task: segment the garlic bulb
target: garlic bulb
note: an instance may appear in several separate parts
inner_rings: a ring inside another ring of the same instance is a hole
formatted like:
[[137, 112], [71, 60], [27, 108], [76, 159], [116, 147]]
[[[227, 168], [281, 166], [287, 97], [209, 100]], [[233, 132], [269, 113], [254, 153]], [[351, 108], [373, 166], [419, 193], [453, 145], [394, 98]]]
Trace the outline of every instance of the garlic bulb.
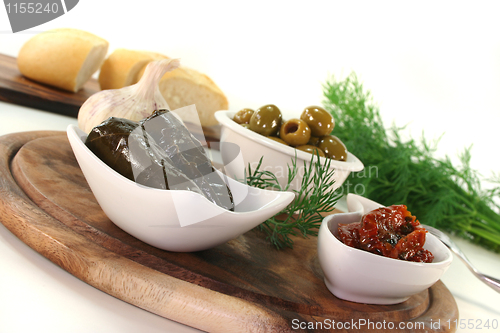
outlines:
[[151, 115], [155, 110], [164, 109], [170, 109], [158, 88], [159, 81], [164, 74], [180, 66], [180, 61], [177, 59], [164, 59], [166, 60], [154, 61], [148, 64], [144, 74], [138, 83], [120, 89], [104, 90], [97, 93], [88, 98], [81, 107], [78, 114], [78, 127], [88, 134], [95, 127], [110, 117], [115, 117], [128, 119], [134, 121], [139, 121]]

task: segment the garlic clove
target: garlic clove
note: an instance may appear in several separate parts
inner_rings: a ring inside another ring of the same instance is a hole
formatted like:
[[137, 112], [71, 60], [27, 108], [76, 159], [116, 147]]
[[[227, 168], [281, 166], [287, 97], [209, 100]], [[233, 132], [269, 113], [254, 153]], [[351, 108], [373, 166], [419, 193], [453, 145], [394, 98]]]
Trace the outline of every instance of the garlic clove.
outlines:
[[161, 78], [166, 72], [171, 71], [179, 67], [180, 63], [179, 59], [163, 59], [165, 60], [154, 61], [148, 64], [144, 74], [138, 83], [120, 89], [104, 90], [96, 93], [86, 100], [79, 110], [78, 117], [78, 127], [88, 134], [95, 127], [110, 117], [115, 117], [128, 119], [134, 121], [139, 121], [151, 115], [155, 110], [164, 109], [169, 109], [168, 105], [161, 93], [159, 89], [158, 84]]

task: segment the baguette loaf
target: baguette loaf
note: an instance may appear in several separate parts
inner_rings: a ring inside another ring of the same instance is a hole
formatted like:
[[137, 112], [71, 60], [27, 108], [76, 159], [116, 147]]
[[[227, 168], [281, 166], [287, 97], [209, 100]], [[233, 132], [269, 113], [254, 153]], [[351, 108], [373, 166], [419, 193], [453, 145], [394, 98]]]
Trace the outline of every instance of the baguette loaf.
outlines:
[[[166, 101], [172, 110], [189, 105], [195, 104], [200, 120], [202, 126], [212, 126], [217, 124], [214, 114], [216, 111], [228, 109], [228, 101], [226, 97], [219, 87], [207, 76], [195, 70], [181, 66], [181, 67], [166, 73], [160, 81], [159, 88]], [[120, 88], [129, 84], [137, 83], [142, 76], [149, 61], [168, 58], [167, 56], [157, 53], [144, 51], [135, 51], [123, 50], [113, 52], [101, 69], [99, 81], [106, 83], [101, 85], [101, 89], [113, 89]], [[147, 58], [151, 58], [148, 62]]]
[[36, 81], [69, 91], [76, 92], [80, 89], [101, 66], [108, 50], [109, 43], [105, 40], [97, 36], [82, 30], [64, 28], [62, 29], [56, 29], [41, 33], [36, 35], [25, 43], [18, 54], [17, 62], [20, 72], [25, 76]]
[[137, 83], [145, 68], [148, 63], [154, 60], [163, 59], [168, 59], [168, 57], [155, 53], [144, 51], [139, 51], [124, 49], [116, 49], [104, 62], [100, 69], [99, 80], [100, 87], [102, 90], [111, 89], [117, 89]]

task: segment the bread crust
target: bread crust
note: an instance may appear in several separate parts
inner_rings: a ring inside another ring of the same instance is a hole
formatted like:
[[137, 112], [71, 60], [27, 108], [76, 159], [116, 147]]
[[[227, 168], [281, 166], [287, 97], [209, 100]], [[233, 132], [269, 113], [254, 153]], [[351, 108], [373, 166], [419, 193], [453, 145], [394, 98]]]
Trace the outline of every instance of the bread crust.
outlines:
[[210, 77], [193, 69], [185, 67], [181, 67], [166, 73], [161, 79], [159, 83], [160, 90], [163, 96], [171, 108], [175, 109], [190, 105], [195, 104], [200, 118], [200, 122], [202, 126], [211, 126], [219, 124], [214, 115], [215, 111], [228, 110], [228, 101], [226, 96]]
[[139, 51], [120, 48], [113, 51], [104, 62], [100, 69], [99, 80], [100, 88], [104, 90], [109, 89], [118, 89], [138, 82], [140, 77], [144, 71], [147, 64], [153, 60], [169, 58], [160, 54], [147, 51]]
[[97, 36], [82, 30], [63, 28], [65, 29], [56, 29], [41, 33], [36, 35], [25, 43], [18, 54], [17, 62], [20, 72], [25, 76], [33, 80], [69, 91], [75, 92], [79, 90], [83, 85], [100, 67], [106, 55], [108, 49], [109, 43], [105, 40]]
[[[161, 79], [159, 83], [159, 88], [163, 96], [172, 110], [195, 104], [200, 120], [201, 126], [211, 126], [219, 124], [213, 115], [216, 111], [228, 109], [228, 102], [227, 98], [223, 92], [210, 77], [193, 69], [182, 66], [174, 70], [166, 73]], [[128, 85], [137, 83], [143, 75], [147, 64], [151, 61], [165, 59], [170, 59], [168, 56], [158, 53], [146, 51], [139, 51], [119, 49], [113, 52], [103, 65], [101, 69], [99, 80], [101, 84], [101, 89], [114, 89], [121, 88]]]

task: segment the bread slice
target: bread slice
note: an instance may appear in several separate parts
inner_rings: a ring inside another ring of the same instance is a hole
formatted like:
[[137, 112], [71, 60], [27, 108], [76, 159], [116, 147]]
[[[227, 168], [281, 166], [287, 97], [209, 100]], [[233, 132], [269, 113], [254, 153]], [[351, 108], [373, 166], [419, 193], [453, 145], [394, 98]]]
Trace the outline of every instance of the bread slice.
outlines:
[[147, 64], [153, 60], [169, 58], [160, 54], [146, 51], [140, 51], [124, 49], [116, 49], [111, 54], [104, 62], [100, 69], [99, 80], [100, 87], [102, 90], [111, 89], [117, 89], [137, 83], [144, 71]]
[[228, 101], [225, 95], [222, 91], [208, 76], [197, 71], [186, 67], [181, 67], [166, 73], [161, 79], [159, 83], [159, 88], [163, 96], [172, 110], [195, 104], [200, 120], [201, 126], [212, 126], [218, 124], [214, 114], [216, 111], [228, 109]]
[[[228, 101], [225, 95], [221, 90], [208, 76], [197, 71], [186, 67], [180, 67], [165, 74], [160, 81], [159, 88], [163, 96], [172, 110], [195, 104], [200, 120], [201, 126], [212, 126], [218, 124], [214, 116], [215, 111], [228, 110]], [[137, 83], [143, 75], [147, 64], [152, 60], [171, 59], [163, 54], [146, 51], [139, 51], [120, 49], [116, 49], [109, 57], [102, 66], [99, 78], [101, 89], [115, 89]]]
[[[191, 68], [181, 66], [174, 70], [166, 73], [161, 79], [159, 83], [159, 88], [163, 96], [172, 110], [191, 105], [195, 105], [199, 116], [201, 125], [209, 127], [218, 124], [214, 114], [217, 111], [228, 109], [228, 101], [225, 95], [210, 77]], [[138, 81], [145, 71], [145, 67], [137, 75]]]
[[76, 29], [63, 28], [51, 30], [36, 35], [25, 43], [18, 54], [17, 62], [20, 72], [25, 76], [33, 80], [69, 91], [76, 92], [80, 89], [101, 66], [107, 53], [109, 44], [106, 40], [88, 32]]

